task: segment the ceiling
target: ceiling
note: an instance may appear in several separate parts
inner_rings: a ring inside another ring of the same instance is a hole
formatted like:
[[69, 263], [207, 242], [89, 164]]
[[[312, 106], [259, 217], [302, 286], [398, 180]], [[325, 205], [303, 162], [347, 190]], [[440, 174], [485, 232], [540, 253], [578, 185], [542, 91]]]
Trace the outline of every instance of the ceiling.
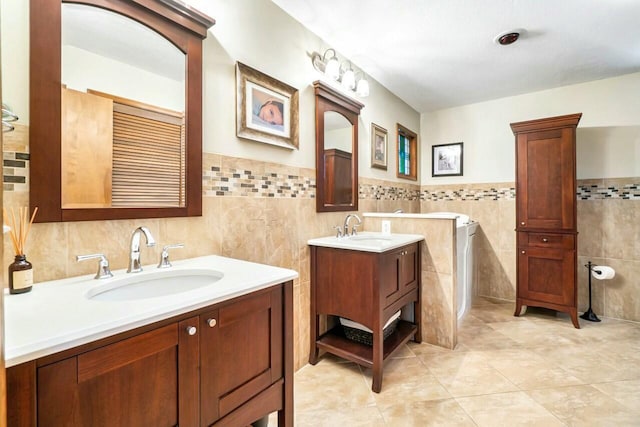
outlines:
[[[271, 0], [336, 50], [419, 112], [425, 112], [620, 75], [640, 71], [640, 1], [635, 0], [396, 0]], [[522, 29], [520, 39], [512, 46], [500, 46], [493, 42], [498, 34], [510, 29]]]

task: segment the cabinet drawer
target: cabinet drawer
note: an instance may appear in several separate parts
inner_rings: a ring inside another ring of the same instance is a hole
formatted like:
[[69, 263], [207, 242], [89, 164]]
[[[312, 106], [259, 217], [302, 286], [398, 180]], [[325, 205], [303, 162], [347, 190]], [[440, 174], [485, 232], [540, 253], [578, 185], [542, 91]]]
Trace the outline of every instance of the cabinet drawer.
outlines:
[[518, 235], [518, 247], [535, 247], [550, 248], [571, 249], [575, 249], [575, 235], [571, 234], [534, 233], [528, 233], [520, 232]]

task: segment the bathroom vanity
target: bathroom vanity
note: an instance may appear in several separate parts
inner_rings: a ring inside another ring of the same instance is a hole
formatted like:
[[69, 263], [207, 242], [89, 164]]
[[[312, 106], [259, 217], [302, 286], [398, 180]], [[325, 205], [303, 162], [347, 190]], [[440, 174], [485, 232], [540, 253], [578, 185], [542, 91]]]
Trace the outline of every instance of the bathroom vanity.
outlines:
[[[417, 342], [421, 342], [420, 325], [421, 306], [420, 301], [420, 243], [424, 236], [404, 234], [382, 235], [378, 233], [364, 233], [359, 235], [340, 238], [326, 237], [307, 241], [311, 248], [311, 300], [310, 317], [311, 344], [309, 361], [313, 366], [317, 363], [320, 350], [331, 353], [373, 370], [372, 391], [381, 392], [383, 363], [396, 350], [412, 338]], [[370, 346], [347, 339], [340, 325], [331, 327], [332, 321], [340, 317], [359, 323], [372, 331], [372, 345]], [[399, 309], [403, 312], [394, 332], [387, 338], [383, 340], [383, 326]], [[321, 330], [321, 318], [326, 319], [329, 330]]]
[[[174, 276], [183, 269], [185, 275], [210, 269], [222, 275], [215, 283], [185, 292], [128, 300], [100, 300], [90, 287], [109, 287], [109, 280], [69, 279], [37, 285], [27, 299], [7, 297], [7, 377], [9, 426], [98, 426], [129, 425], [232, 426], [247, 425], [277, 410], [279, 425], [293, 426], [292, 279], [298, 276], [294, 271], [219, 257], [205, 257], [174, 263]], [[138, 275], [155, 277], [151, 266]], [[115, 272], [116, 280], [125, 273]]]

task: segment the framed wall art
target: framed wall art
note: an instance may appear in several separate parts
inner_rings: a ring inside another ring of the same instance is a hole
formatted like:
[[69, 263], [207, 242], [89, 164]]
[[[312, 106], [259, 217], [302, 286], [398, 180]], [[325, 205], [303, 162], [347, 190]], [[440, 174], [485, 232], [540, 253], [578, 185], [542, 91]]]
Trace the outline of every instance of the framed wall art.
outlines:
[[387, 170], [388, 148], [388, 135], [387, 130], [371, 122], [371, 167]]
[[463, 176], [463, 142], [459, 142], [457, 143], [436, 145], [432, 146], [432, 176]]
[[292, 87], [244, 64], [236, 62], [236, 80], [237, 88], [236, 99], [237, 103], [236, 110], [237, 132], [238, 137], [291, 149], [298, 149], [299, 145], [298, 102], [298, 91]]

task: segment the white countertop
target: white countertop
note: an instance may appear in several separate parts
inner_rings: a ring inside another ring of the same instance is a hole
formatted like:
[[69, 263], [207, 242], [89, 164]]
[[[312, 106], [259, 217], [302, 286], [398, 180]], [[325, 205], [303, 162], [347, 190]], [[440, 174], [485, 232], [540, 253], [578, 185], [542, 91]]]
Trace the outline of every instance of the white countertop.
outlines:
[[[10, 295], [5, 289], [4, 302], [5, 349], [5, 362], [8, 367], [71, 348], [129, 330], [201, 308], [280, 283], [297, 278], [299, 274], [292, 270], [216, 256], [206, 256], [186, 260], [174, 261], [171, 270], [208, 269], [223, 272], [225, 276], [214, 284], [185, 292], [164, 296], [126, 301], [101, 301], [88, 299], [86, 295], [92, 288], [129, 275], [123, 270], [113, 271], [114, 278], [95, 280], [92, 275], [82, 276], [35, 284], [30, 293]], [[143, 272], [133, 274], [140, 276], [158, 271], [155, 265], [147, 265]]]
[[312, 246], [317, 246], [351, 250], [381, 253], [409, 244], [424, 240], [424, 236], [416, 234], [386, 234], [374, 232], [363, 232], [353, 236], [343, 237], [339, 237], [332, 236], [310, 239], [307, 243]]

